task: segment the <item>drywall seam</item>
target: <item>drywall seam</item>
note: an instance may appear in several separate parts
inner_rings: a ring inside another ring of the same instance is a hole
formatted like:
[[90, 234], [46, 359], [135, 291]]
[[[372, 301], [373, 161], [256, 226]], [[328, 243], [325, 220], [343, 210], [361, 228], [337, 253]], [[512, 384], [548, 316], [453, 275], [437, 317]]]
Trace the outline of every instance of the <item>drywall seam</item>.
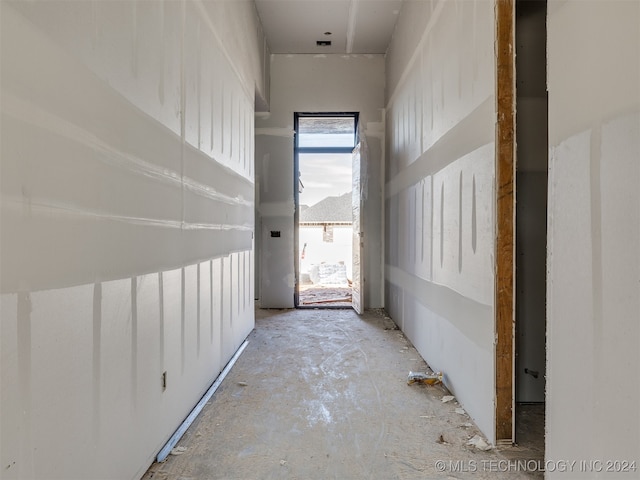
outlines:
[[385, 256], [387, 239], [386, 228], [386, 193], [385, 170], [387, 161], [386, 154], [386, 108], [380, 109], [381, 121], [380, 123], [383, 134], [380, 140], [380, 155], [381, 155], [379, 168], [380, 204], [382, 211], [380, 218], [380, 226], [381, 230], [380, 243], [380, 275], [382, 280], [380, 283], [380, 292], [381, 306], [385, 308], [386, 288], [386, 265]]
[[[49, 216], [54, 215], [59, 216], [64, 215], [76, 218], [87, 218], [100, 219], [137, 225], [152, 226], [188, 230], [253, 231], [253, 224], [226, 224], [200, 223], [153, 218], [118, 215], [85, 208], [81, 208], [68, 204], [50, 201], [29, 199], [28, 208], [29, 215], [38, 214]], [[2, 194], [3, 209], [19, 213], [24, 211], [25, 204], [21, 198]]]
[[17, 335], [16, 356], [19, 382], [19, 396], [21, 404], [21, 410], [15, 414], [21, 415], [21, 426], [22, 434], [19, 440], [20, 446], [19, 450], [24, 453], [21, 459], [24, 461], [24, 466], [20, 466], [26, 477], [35, 478], [35, 463], [34, 458], [36, 449], [32, 447], [34, 434], [33, 419], [34, 402], [32, 397], [33, 383], [33, 361], [32, 357], [33, 341], [33, 325], [32, 314], [33, 308], [31, 292], [19, 292], [17, 296], [17, 313], [16, 317], [17, 329]]
[[[186, 56], [185, 52], [186, 22], [186, 2], [181, 3], [181, 18], [180, 41], [180, 65], [179, 96], [180, 100], [179, 107], [180, 137], [180, 153], [179, 157], [180, 173], [180, 178], [184, 178], [185, 166], [186, 125], [186, 82], [185, 78], [186, 74]], [[181, 181], [180, 186], [180, 197], [181, 219], [184, 219], [186, 215], [186, 207], [184, 186]], [[184, 368], [184, 357], [183, 359], [183, 370]]]
[[351, 54], [353, 50], [354, 36], [355, 38], [356, 23], [358, 7], [358, 0], [351, 0], [349, 7], [347, 25], [347, 30], [346, 53]]
[[423, 48], [432, 29], [437, 22], [444, 6], [444, 1], [440, 0], [432, 12], [426, 27], [421, 38], [405, 68], [396, 85], [393, 92], [389, 97], [386, 107], [386, 109], [389, 109], [391, 105], [395, 102], [396, 98], [411, 72], [418, 56], [421, 56]]
[[253, 232], [254, 228], [253, 224], [224, 224], [202, 223], [182, 222], [182, 226], [183, 230], [208, 230], [231, 231], [231, 230], [240, 231]]
[[185, 176], [183, 179], [183, 183], [186, 188], [193, 193], [198, 194], [198, 195], [230, 205], [235, 205], [253, 207], [253, 201], [245, 200], [243, 196], [240, 195], [233, 197], [219, 192], [209, 185], [203, 184]]
[[450, 287], [433, 283], [412, 275], [395, 266], [386, 264], [385, 268], [386, 280], [390, 283], [412, 295], [418, 302], [441, 317], [446, 319], [475, 344], [489, 352], [493, 347], [493, 333], [486, 328], [487, 324], [493, 324], [493, 307], [474, 300], [459, 293]]
[[[589, 162], [588, 166], [590, 185], [591, 247], [591, 276], [592, 282], [591, 297], [591, 310], [593, 314], [591, 318], [591, 326], [593, 333], [593, 378], [600, 378], [607, 373], [606, 363], [602, 339], [606, 337], [604, 325], [605, 315], [604, 294], [603, 257], [606, 257], [606, 251], [603, 256], [603, 234], [602, 227], [605, 220], [603, 213], [604, 206], [602, 196], [603, 185], [602, 164], [602, 138], [603, 134], [602, 125], [596, 125], [591, 129], [589, 151]], [[594, 404], [593, 421], [596, 428], [608, 428], [597, 420], [602, 417], [598, 413], [600, 401], [595, 400]]]
[[[366, 127], [365, 125], [364, 133], [366, 137], [371, 137], [380, 139], [383, 142], [385, 134], [384, 121], [384, 109], [381, 109], [382, 111], [381, 115], [382, 119], [380, 122], [367, 122]], [[384, 148], [381, 150], [384, 151]]]
[[[95, 282], [93, 289], [93, 308], [92, 331], [92, 347], [93, 351], [92, 360], [92, 405], [95, 412], [101, 411], [101, 386], [100, 382], [102, 367], [102, 282]], [[92, 439], [95, 445], [99, 443], [100, 435], [100, 420], [99, 415], [92, 415]]]
[[202, 3], [202, 0], [192, 0], [200, 12], [212, 35], [215, 39], [220, 49], [223, 53], [228, 65], [232, 70], [237, 78], [246, 96], [246, 99], [253, 104], [255, 100], [255, 92], [250, 90], [249, 86], [245, 84], [245, 80], [239, 71], [231, 56], [226, 48], [224, 43], [220, 37], [206, 9]]
[[[3, 92], [2, 105], [2, 111], [10, 116], [33, 126], [38, 127], [82, 145], [86, 146], [102, 154], [99, 158], [104, 163], [175, 186], [184, 187], [201, 196], [232, 205], [252, 206], [254, 202], [245, 200], [241, 195], [233, 197], [217, 191], [212, 187], [180, 174], [170, 169], [161, 167], [131, 154], [122, 152], [110, 146], [93, 134], [77, 125], [49, 112], [30, 102], [24, 101], [7, 92]], [[217, 162], [218, 166], [238, 179], [253, 187], [252, 180]]]
[[486, 121], [494, 118], [495, 98], [492, 94], [461, 121], [444, 134], [436, 143], [420, 155], [418, 159], [402, 170], [386, 184], [385, 193], [385, 198], [389, 199], [416, 182], [416, 179], [424, 178], [437, 172], [462, 157], [492, 143], [495, 139], [494, 125], [492, 121]]
[[260, 214], [264, 217], [291, 217], [295, 212], [295, 205], [292, 199], [291, 201], [287, 202], [264, 202], [259, 205], [258, 210]]
[[277, 136], [278, 137], [293, 138], [296, 132], [291, 128], [255, 128], [255, 135]]

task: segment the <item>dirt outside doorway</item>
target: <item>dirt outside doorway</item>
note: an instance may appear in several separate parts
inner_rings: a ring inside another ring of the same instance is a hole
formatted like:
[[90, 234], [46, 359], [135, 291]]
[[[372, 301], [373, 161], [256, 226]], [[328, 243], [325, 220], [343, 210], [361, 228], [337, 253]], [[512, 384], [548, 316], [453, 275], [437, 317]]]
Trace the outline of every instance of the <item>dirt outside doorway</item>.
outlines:
[[339, 307], [352, 308], [352, 290], [350, 286], [341, 286], [321, 285], [311, 283], [299, 286], [299, 307]]

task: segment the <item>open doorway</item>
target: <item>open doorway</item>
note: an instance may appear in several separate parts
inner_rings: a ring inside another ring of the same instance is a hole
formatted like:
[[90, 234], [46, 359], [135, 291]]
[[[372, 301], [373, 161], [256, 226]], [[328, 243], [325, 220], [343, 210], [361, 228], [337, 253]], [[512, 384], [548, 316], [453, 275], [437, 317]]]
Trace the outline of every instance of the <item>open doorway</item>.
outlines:
[[295, 218], [296, 226], [294, 239], [296, 282], [295, 307], [332, 308], [350, 308], [352, 303], [353, 259], [352, 167], [353, 151], [357, 143], [357, 113], [296, 113], [294, 120], [296, 136], [294, 162], [295, 201], [296, 209]]
[[515, 438], [519, 444], [538, 445], [544, 455], [544, 420], [546, 349], [546, 284], [548, 157], [548, 109], [546, 75], [546, 0], [517, 0], [515, 5], [516, 65], [516, 196], [515, 263], [516, 268], [515, 291]]
[[496, 4], [497, 103], [498, 119], [496, 130], [496, 414], [496, 443], [524, 443], [544, 459], [546, 335], [546, 288], [548, 124], [546, 74], [546, 28], [547, 0], [506, 0]]

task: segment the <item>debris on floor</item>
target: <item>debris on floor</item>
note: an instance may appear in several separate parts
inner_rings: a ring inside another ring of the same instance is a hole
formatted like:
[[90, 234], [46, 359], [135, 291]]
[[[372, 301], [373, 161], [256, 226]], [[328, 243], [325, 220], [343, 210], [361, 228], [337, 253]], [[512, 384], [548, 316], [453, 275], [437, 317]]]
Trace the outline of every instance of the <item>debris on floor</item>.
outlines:
[[352, 300], [352, 291], [350, 286], [322, 285], [309, 284], [309, 285], [299, 285], [299, 304], [310, 306], [316, 305], [321, 306], [325, 305], [338, 306], [351, 306]]
[[248, 383], [243, 381], [239, 381], [238, 380], [237, 385], [245, 387], [248, 386]]
[[[250, 333], [250, 342], [219, 389], [179, 443], [187, 449], [182, 455], [168, 455], [165, 463], [154, 463], [143, 480], [210, 480], [216, 478], [323, 478], [356, 479], [464, 478], [470, 480], [542, 480], [542, 472], [496, 471], [494, 463], [509, 458], [544, 461], [544, 417], [532, 417], [526, 427], [540, 426], [540, 443], [534, 451], [527, 445], [516, 451], [512, 446], [496, 446], [486, 451], [466, 443], [477, 434], [488, 444], [489, 440], [468, 415], [456, 414], [459, 398], [442, 403], [443, 396], [455, 396], [443, 384], [404, 386], [409, 371], [431, 374], [438, 369], [420, 358], [401, 331], [385, 330], [392, 322], [367, 310], [361, 317], [351, 310], [257, 309], [255, 329]], [[435, 458], [444, 460], [444, 472], [436, 471]], [[476, 472], [462, 473], [463, 466], [478, 466]], [[408, 344], [409, 353], [399, 353]]]
[[456, 408], [455, 411], [455, 413], [462, 415], [466, 415], [466, 411], [462, 408]]
[[177, 446], [171, 450], [170, 455], [172, 455], [176, 456], [184, 454], [187, 450], [187, 448], [182, 446]]
[[428, 385], [434, 385], [438, 384], [442, 382], [443, 376], [441, 372], [433, 373], [431, 374], [419, 372], [414, 372], [410, 371], [408, 376], [407, 383], [409, 385], [416, 383], [420, 383]]
[[493, 447], [486, 442], [483, 438], [478, 435], [476, 435], [470, 439], [467, 443], [467, 445], [475, 446], [478, 449], [482, 451], [486, 451], [492, 449]]
[[302, 304], [305, 305], [321, 304], [332, 303], [339, 303], [352, 302], [352, 297], [350, 296], [346, 296], [343, 298], [336, 298], [317, 300], [313, 300], [303, 301]]
[[455, 399], [455, 397], [451, 395], [446, 395], [441, 398], [442, 403], [446, 403], [451, 401]]

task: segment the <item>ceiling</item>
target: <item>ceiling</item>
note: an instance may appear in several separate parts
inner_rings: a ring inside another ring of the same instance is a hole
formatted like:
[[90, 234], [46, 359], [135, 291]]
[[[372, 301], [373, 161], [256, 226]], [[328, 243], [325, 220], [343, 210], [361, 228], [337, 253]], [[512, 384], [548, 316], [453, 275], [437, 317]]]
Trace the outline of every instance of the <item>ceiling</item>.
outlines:
[[[318, 54], [322, 53], [341, 54], [375, 54], [386, 53], [403, 0], [255, 0], [256, 5], [271, 52], [277, 54]], [[316, 41], [331, 41], [331, 46], [317, 46]]]

